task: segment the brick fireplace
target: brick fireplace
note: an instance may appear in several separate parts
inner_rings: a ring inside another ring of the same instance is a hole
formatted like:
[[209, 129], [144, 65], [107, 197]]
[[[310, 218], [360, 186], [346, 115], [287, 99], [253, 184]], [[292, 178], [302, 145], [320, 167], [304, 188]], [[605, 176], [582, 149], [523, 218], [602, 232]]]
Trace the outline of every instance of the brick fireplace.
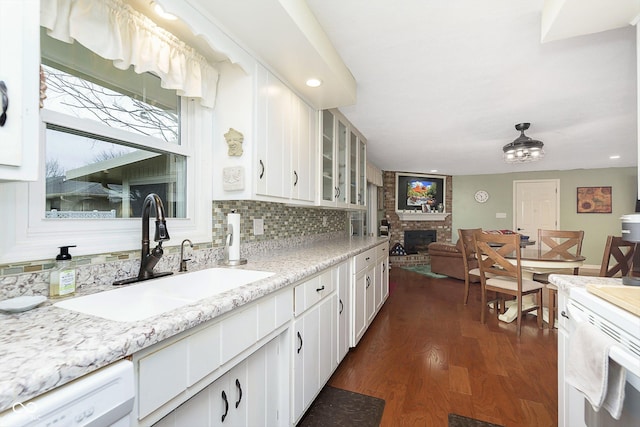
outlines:
[[[451, 176], [446, 176], [446, 194], [445, 199], [447, 204], [445, 211], [451, 213], [442, 221], [421, 221], [401, 220], [395, 211], [396, 207], [396, 186], [395, 171], [384, 171], [383, 175], [384, 183], [384, 214], [388, 218], [390, 226], [389, 242], [391, 248], [397, 243], [402, 244], [405, 248], [405, 231], [415, 231], [432, 230], [436, 235], [434, 241], [443, 242], [452, 242], [451, 216], [453, 215], [453, 209], [451, 204], [453, 183]], [[392, 256], [390, 259], [392, 266], [410, 266], [430, 264], [429, 255], [425, 252], [412, 255], [402, 256]]]

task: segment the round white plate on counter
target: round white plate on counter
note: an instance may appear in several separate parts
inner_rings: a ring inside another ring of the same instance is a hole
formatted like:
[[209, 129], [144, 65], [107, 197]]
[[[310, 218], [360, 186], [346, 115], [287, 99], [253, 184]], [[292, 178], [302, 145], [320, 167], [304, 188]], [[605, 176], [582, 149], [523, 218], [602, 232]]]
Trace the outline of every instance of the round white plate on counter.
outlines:
[[39, 305], [48, 299], [44, 296], [20, 296], [18, 297], [12, 298], [0, 301], [0, 311], [13, 312], [21, 312], [29, 310]]

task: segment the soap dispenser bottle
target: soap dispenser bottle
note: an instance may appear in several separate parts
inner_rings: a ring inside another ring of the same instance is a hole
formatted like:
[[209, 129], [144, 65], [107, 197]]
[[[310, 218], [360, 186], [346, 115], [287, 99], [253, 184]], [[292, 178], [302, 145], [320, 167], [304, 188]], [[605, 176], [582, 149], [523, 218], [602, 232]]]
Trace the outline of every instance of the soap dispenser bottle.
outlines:
[[56, 257], [56, 266], [50, 271], [50, 283], [49, 296], [52, 298], [74, 295], [76, 288], [76, 271], [73, 265], [72, 258], [69, 252], [69, 247], [77, 247], [74, 245], [59, 247], [60, 252]]

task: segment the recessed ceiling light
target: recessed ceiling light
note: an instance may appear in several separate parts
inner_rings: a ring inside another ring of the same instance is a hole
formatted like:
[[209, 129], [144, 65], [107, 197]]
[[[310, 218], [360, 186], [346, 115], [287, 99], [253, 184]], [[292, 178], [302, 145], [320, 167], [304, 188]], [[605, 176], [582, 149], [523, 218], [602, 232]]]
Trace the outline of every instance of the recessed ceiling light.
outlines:
[[306, 85], [310, 87], [319, 87], [322, 83], [323, 82], [319, 79], [315, 78], [311, 78], [306, 81]]
[[612, 160], [618, 159], [622, 156], [618, 155], [611, 155], [609, 158]]
[[433, 169], [429, 171], [432, 173], [435, 173], [439, 171], [437, 169]]
[[159, 3], [154, 3], [154, 10], [157, 15], [163, 19], [173, 21], [171, 20], [176, 20], [177, 18], [175, 15], [165, 12], [161, 5], [157, 4]]

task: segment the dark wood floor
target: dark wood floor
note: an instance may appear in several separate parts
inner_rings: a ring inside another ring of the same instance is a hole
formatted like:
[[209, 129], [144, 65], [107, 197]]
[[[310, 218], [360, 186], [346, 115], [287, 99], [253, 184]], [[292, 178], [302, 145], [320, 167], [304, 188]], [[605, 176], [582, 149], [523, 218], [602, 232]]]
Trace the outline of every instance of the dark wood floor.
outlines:
[[507, 324], [490, 315], [487, 325], [480, 324], [480, 300], [479, 285], [472, 286], [468, 306], [462, 304], [464, 282], [452, 279], [433, 279], [399, 268], [392, 268], [390, 275], [393, 291], [357, 347], [351, 350], [329, 381], [332, 386], [381, 398], [386, 401], [381, 426], [446, 426], [449, 412], [509, 427], [557, 425], [557, 330], [538, 329], [533, 315], [524, 320], [521, 338], [516, 338], [515, 323]]

